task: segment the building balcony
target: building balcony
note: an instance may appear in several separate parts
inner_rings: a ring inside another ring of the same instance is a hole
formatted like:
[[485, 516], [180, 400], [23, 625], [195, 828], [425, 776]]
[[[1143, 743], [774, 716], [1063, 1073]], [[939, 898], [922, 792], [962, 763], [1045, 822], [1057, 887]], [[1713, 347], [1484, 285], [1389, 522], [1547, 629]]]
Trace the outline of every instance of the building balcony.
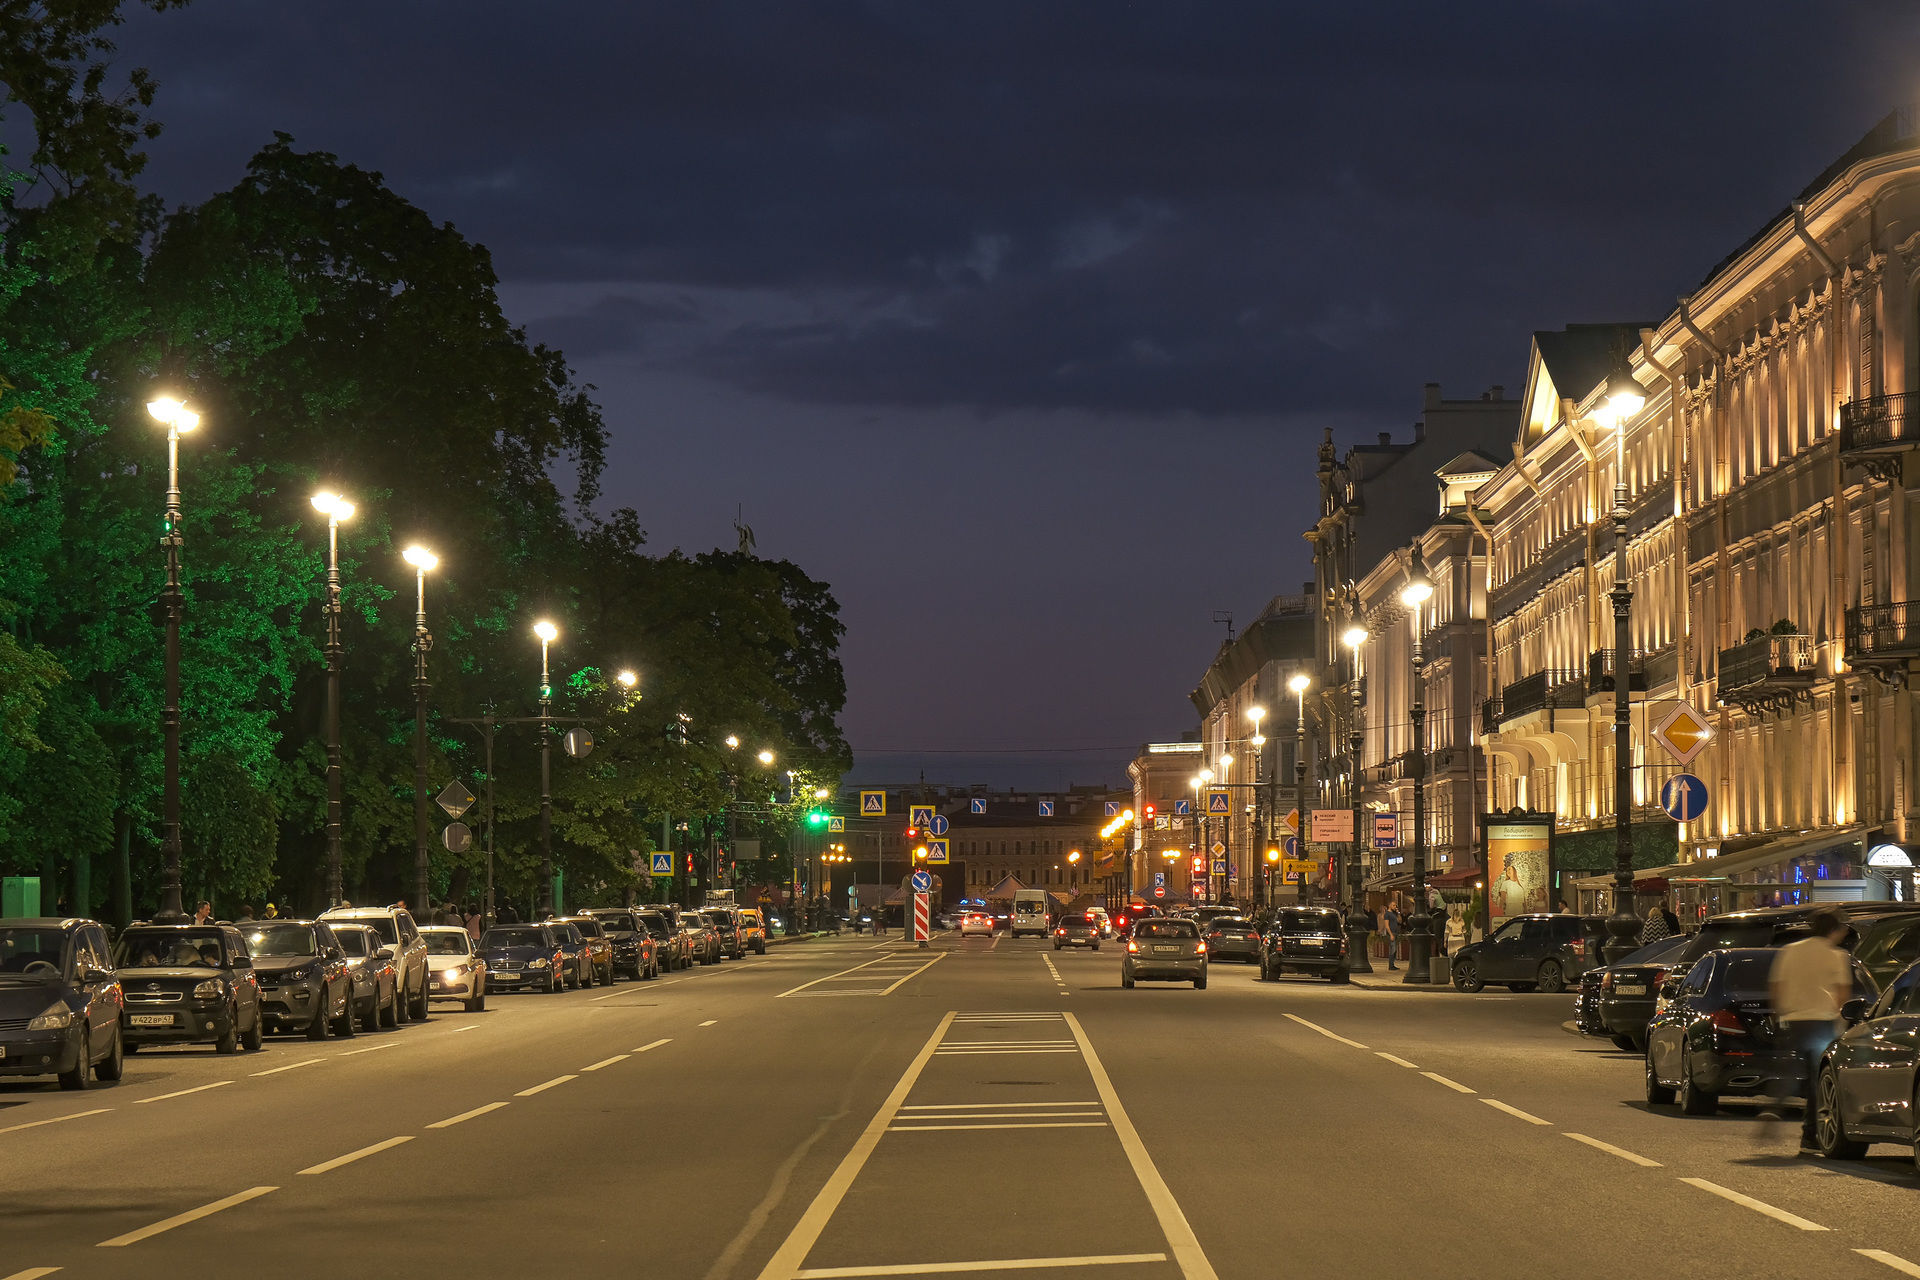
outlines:
[[1840, 452], [1847, 461], [1865, 463], [1881, 456], [1920, 446], [1920, 422], [1915, 421], [1908, 393], [1894, 393], [1850, 401], [1840, 407]]
[[1505, 686], [1499, 696], [1501, 725], [1551, 707], [1584, 707], [1584, 678], [1580, 673], [1558, 669], [1547, 669], [1535, 673]]
[[1481, 705], [1481, 730], [1483, 735], [1495, 733], [1499, 731], [1502, 715], [1502, 701], [1499, 694], [1484, 700]]
[[1879, 666], [1898, 665], [1910, 658], [1920, 657], [1920, 602], [1902, 602], [1891, 604], [1856, 607], [1847, 611], [1848, 661], [1861, 666]]
[[1783, 709], [1811, 688], [1818, 676], [1816, 643], [1812, 637], [1798, 634], [1766, 634], [1718, 652], [1717, 689], [1721, 703], [1740, 706], [1751, 712]]
[[[1616, 690], [1615, 675], [1616, 665], [1614, 649], [1608, 648], [1595, 651], [1590, 655], [1586, 683], [1586, 695], [1612, 694]], [[1647, 686], [1645, 665], [1642, 654], [1632, 653], [1627, 661], [1629, 694], [1646, 692]]]

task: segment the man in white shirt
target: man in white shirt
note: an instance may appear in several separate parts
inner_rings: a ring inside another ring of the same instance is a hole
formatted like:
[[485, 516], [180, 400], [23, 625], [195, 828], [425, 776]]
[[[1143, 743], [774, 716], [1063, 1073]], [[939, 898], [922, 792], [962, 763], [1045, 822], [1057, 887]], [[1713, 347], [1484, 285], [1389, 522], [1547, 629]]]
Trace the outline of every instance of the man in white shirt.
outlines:
[[[1838, 944], [1849, 928], [1837, 910], [1822, 907], [1809, 918], [1810, 936], [1779, 949], [1770, 971], [1770, 995], [1782, 1042], [1795, 1050], [1801, 1063], [1800, 1096], [1805, 1100], [1800, 1148], [1803, 1153], [1816, 1153], [1817, 1103], [1815, 1097], [1818, 1068], [1822, 1057], [1841, 1029], [1841, 1006], [1852, 997], [1851, 960]], [[1792, 1081], [1782, 1081], [1782, 1106]]]

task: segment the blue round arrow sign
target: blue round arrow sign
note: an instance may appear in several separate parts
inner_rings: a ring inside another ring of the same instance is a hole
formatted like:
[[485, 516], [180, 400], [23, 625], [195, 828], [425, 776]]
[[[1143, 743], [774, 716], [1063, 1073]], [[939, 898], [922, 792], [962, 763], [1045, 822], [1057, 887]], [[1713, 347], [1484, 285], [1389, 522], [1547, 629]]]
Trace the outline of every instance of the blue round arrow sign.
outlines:
[[935, 813], [929, 825], [929, 830], [934, 837], [941, 837], [946, 836], [950, 828], [949, 819], [943, 814]]
[[1710, 796], [1706, 785], [1698, 776], [1682, 773], [1668, 779], [1661, 789], [1660, 805], [1676, 822], [1695, 821], [1704, 813]]

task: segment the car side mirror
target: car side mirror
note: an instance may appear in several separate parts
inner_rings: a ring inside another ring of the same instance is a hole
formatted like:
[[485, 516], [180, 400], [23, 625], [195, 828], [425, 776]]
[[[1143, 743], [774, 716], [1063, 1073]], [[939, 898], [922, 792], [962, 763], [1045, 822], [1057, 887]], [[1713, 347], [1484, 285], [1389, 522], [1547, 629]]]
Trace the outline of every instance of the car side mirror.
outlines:
[[394, 958], [395, 953], [393, 947], [389, 946], [382, 946], [375, 954], [377, 958], [385, 960]]
[[1657, 993], [1660, 998], [1669, 1000], [1675, 998], [1679, 993], [1681, 983], [1678, 977], [1670, 977], [1661, 982]]
[[328, 946], [326, 949], [326, 957], [330, 960], [339, 960], [344, 958], [344, 952], [339, 946]]
[[1850, 1025], [1860, 1022], [1866, 1017], [1870, 1006], [1868, 1000], [1856, 997], [1848, 1000], [1841, 1006], [1840, 1013], [1843, 1020]]

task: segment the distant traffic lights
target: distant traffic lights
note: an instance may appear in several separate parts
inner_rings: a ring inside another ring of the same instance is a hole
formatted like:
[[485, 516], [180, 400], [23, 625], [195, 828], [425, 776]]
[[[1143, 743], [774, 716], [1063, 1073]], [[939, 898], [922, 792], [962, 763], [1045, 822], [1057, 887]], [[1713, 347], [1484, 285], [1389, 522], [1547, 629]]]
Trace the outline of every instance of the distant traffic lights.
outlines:
[[810, 826], [818, 827], [826, 824], [828, 816], [825, 812], [818, 810], [811, 810], [807, 815], [807, 821]]

